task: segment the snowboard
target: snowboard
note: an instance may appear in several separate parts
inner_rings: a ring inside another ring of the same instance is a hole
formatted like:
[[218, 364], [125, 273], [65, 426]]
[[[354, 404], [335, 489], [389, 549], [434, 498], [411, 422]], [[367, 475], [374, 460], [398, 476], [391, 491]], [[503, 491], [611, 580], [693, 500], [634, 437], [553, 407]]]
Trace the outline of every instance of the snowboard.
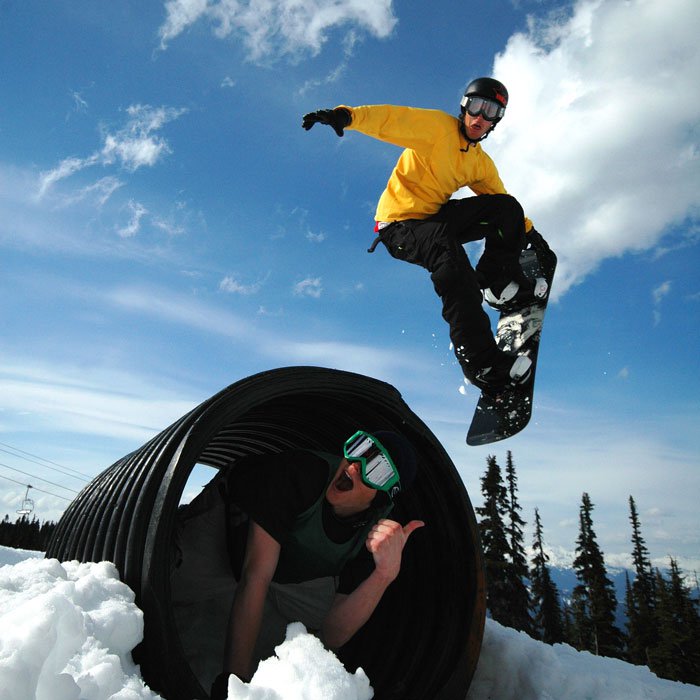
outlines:
[[525, 354], [532, 360], [531, 376], [525, 384], [505, 389], [496, 394], [481, 393], [466, 439], [468, 445], [475, 446], [488, 444], [509, 438], [524, 429], [530, 420], [532, 413], [535, 375], [542, 328], [550, 290], [557, 262], [556, 256], [542, 240], [542, 244], [525, 249], [520, 255], [520, 263], [525, 275], [535, 283], [535, 299], [522, 306], [500, 312], [495, 339], [499, 349], [512, 353]]

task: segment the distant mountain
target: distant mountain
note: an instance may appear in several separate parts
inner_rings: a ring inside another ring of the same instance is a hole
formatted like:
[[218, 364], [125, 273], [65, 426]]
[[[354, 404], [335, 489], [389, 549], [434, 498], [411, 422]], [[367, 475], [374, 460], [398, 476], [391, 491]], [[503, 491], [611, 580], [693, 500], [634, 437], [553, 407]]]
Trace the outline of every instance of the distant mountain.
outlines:
[[[626, 584], [625, 573], [629, 573], [630, 583], [635, 577], [634, 572], [618, 567], [606, 567], [607, 576], [612, 582], [615, 589], [617, 601], [616, 620], [616, 624], [621, 631], [626, 632], [626, 616], [624, 610], [624, 606], [626, 590]], [[557, 566], [551, 566], [550, 571], [552, 578], [558, 589], [562, 602], [570, 601], [574, 589], [579, 583], [575, 572], [572, 568]]]

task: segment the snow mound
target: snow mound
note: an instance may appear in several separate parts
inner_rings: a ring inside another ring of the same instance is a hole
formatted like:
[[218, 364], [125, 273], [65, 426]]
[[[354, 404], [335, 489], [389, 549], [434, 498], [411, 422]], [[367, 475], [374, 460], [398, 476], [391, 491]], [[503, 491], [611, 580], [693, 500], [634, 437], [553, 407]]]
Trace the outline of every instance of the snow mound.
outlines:
[[135, 605], [133, 592], [119, 580], [116, 567], [109, 562], [96, 563], [60, 562], [56, 560], [30, 558], [15, 564], [0, 567], [0, 699], [5, 700], [85, 700], [152, 700], [159, 697], [144, 684], [129, 653], [143, 636], [143, 614]]
[[245, 684], [233, 676], [229, 682], [229, 700], [329, 700], [335, 698], [339, 700], [370, 700], [374, 695], [366, 674], [360, 668], [353, 674], [348, 673], [334, 654], [323, 647], [318, 638], [307, 633], [303, 623], [293, 623], [288, 626], [285, 642], [275, 649], [276, 655], [263, 661], [259, 666], [250, 684]]
[[487, 620], [479, 663], [467, 696], [467, 700], [593, 700], [700, 700], [700, 687], [661, 679], [645, 667], [632, 665], [622, 661], [578, 651], [566, 644], [547, 645], [533, 639], [526, 634]]

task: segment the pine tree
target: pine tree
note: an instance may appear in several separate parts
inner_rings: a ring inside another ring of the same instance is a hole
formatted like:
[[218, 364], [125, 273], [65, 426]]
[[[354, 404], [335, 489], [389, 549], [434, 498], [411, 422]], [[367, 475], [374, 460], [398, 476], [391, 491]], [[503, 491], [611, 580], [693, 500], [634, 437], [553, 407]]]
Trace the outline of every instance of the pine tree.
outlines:
[[656, 602], [655, 580], [648, 551], [642, 535], [635, 500], [630, 495], [629, 500], [633, 550], [632, 555], [635, 577], [631, 585], [627, 579], [628, 588], [625, 607], [627, 616], [628, 642], [627, 658], [632, 664], [649, 665], [649, 650], [657, 643], [658, 635], [655, 612]]
[[39, 539], [37, 543], [37, 549], [44, 552], [46, 551], [54, 531], [56, 528], [56, 523], [52, 521], [44, 521], [41, 526], [39, 535]]
[[567, 638], [571, 646], [581, 651], [590, 651], [596, 649], [596, 640], [590, 607], [589, 598], [585, 586], [579, 585], [574, 588], [568, 610], [569, 621]]
[[579, 648], [575, 641], [575, 633], [571, 601], [564, 600], [562, 606], [562, 617], [564, 641], [575, 648]]
[[487, 585], [487, 607], [493, 619], [504, 625], [508, 625], [508, 613], [507, 596], [508, 590], [506, 569], [508, 565], [509, 548], [503, 518], [507, 511], [507, 493], [503, 481], [500, 468], [494, 456], [488, 456], [487, 461], [487, 470], [481, 481], [481, 488], [484, 499], [484, 505], [475, 509], [480, 518], [479, 527], [485, 564], [485, 573]]
[[606, 574], [603, 555], [598, 545], [593, 527], [592, 516], [593, 505], [588, 494], [584, 492], [580, 512], [580, 531], [577, 541], [576, 556], [573, 565], [580, 583], [573, 591], [574, 609], [574, 622], [578, 633], [580, 648], [602, 656], [621, 657], [623, 648], [623, 635], [614, 623], [617, 603], [613, 584]]
[[510, 562], [506, 569], [507, 588], [507, 601], [509, 609], [509, 620], [508, 625], [514, 629], [532, 634], [532, 621], [530, 617], [530, 596], [525, 581], [529, 574], [523, 539], [523, 530], [525, 523], [520, 515], [521, 508], [518, 502], [517, 493], [517, 479], [511, 451], [507, 451], [506, 466], [507, 498], [507, 518], [506, 533], [508, 541]]
[[627, 627], [627, 647], [625, 651], [624, 659], [632, 663], [633, 663], [631, 649], [633, 642], [631, 635], [634, 624], [633, 619], [636, 613], [635, 605], [630, 578], [629, 571], [625, 568], [625, 589], [624, 608], [627, 619], [626, 625]]
[[9, 519], [9, 515], [6, 514], [4, 518], [0, 524], [0, 545], [9, 546], [10, 538], [12, 529], [12, 525]]
[[700, 685], [700, 620], [697, 601], [693, 599], [685, 585], [675, 560], [670, 559], [670, 580], [666, 581], [657, 569], [656, 576], [657, 602], [656, 612], [659, 635], [658, 643], [649, 651], [650, 668], [658, 675], [667, 679]]
[[532, 606], [534, 611], [534, 630], [538, 638], [549, 644], [553, 644], [563, 642], [565, 638], [564, 629], [564, 621], [557, 588], [552, 578], [547, 563], [550, 557], [544, 552], [543, 530], [538, 509], [535, 508], [535, 532], [533, 544], [533, 552], [532, 567], [530, 571], [531, 591]]
[[691, 595], [675, 559], [671, 558], [670, 563], [671, 573], [670, 586], [674, 609], [677, 613], [684, 634], [681, 641], [680, 652], [683, 661], [681, 674], [678, 681], [700, 685], [700, 620], [699, 603]]

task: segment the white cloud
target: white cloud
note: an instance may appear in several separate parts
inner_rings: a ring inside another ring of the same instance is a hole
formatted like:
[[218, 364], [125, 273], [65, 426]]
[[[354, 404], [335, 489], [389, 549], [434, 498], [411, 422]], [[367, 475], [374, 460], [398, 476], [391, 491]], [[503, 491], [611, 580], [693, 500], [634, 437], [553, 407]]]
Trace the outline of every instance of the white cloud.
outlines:
[[86, 186], [63, 198], [61, 205], [66, 206], [72, 206], [80, 202], [88, 202], [97, 206], [98, 208], [103, 207], [115, 192], [124, 185], [124, 182], [113, 176], [106, 176]]
[[258, 316], [272, 318], [279, 318], [283, 316], [284, 312], [282, 308], [278, 308], [277, 310], [272, 310], [262, 305], [259, 307], [257, 312]]
[[57, 182], [71, 176], [77, 172], [98, 162], [98, 158], [94, 155], [88, 158], [82, 159], [74, 157], [70, 157], [63, 160], [57, 167], [50, 171], [41, 174], [38, 194], [39, 198], [43, 197], [46, 192]]
[[308, 296], [314, 298], [320, 298], [322, 291], [322, 285], [321, 278], [307, 278], [294, 285], [293, 291], [296, 296]]
[[104, 163], [113, 163], [116, 159], [127, 171], [134, 171], [140, 167], [154, 165], [161, 156], [170, 152], [167, 142], [160, 136], [156, 134], [165, 124], [181, 116], [187, 110], [164, 107], [154, 108], [148, 105], [132, 105], [127, 110], [129, 117], [127, 124], [120, 130], [114, 134], [106, 134], [101, 154]]
[[169, 236], [174, 236], [183, 235], [186, 231], [186, 227], [175, 222], [171, 217], [167, 219], [162, 217], [154, 217], [151, 222], [153, 226]]
[[103, 206], [110, 198], [113, 193], [125, 184], [117, 178], [111, 176], [107, 176], [90, 185], [87, 186], [80, 191], [80, 197], [84, 198], [88, 196], [95, 196], [99, 206]]
[[196, 22], [204, 20], [214, 24], [214, 34], [222, 39], [234, 33], [242, 35], [250, 57], [254, 60], [277, 54], [295, 54], [301, 52], [318, 53], [326, 40], [328, 31], [339, 26], [350, 25], [356, 28], [350, 33], [355, 41], [357, 27], [379, 38], [388, 37], [397, 21], [392, 12], [392, 0], [315, 0], [301, 3], [296, 0], [281, 0], [274, 2], [267, 0], [252, 0], [237, 2], [228, 0], [169, 0], [165, 4], [166, 18], [159, 30], [162, 50], [166, 48], [167, 44]]
[[343, 42], [344, 46], [344, 53], [342, 61], [328, 72], [323, 78], [318, 78], [307, 80], [298, 91], [298, 95], [304, 95], [309, 91], [323, 85], [328, 85], [336, 83], [342, 77], [346, 70], [353, 53], [354, 48], [359, 39], [357, 32], [350, 32], [345, 38]]
[[[207, 222], [202, 212], [192, 208], [188, 202], [178, 201], [167, 211], [157, 213], [138, 196], [121, 198], [113, 205], [100, 209], [113, 194], [128, 182], [108, 175], [91, 184], [71, 190], [66, 187], [42, 200], [36, 197], [37, 171], [9, 166], [0, 162], [0, 244], [8, 249], [41, 251], [45, 253], [94, 258], [105, 260], [127, 259], [152, 264], [155, 256], [171, 265], [188, 267], [192, 264], [188, 250], [171, 244], [170, 239], [163, 245], [163, 239], [194, 232], [200, 234], [207, 229]], [[120, 236], [129, 245], [115, 245], [115, 236]]]
[[164, 140], [147, 137], [125, 138], [108, 134], [105, 138], [104, 146], [102, 151], [103, 163], [111, 164], [117, 159], [128, 171], [134, 171], [142, 166], [152, 166], [163, 152], [169, 152]]
[[[386, 349], [339, 340], [317, 339], [311, 337], [308, 328], [303, 335], [303, 340], [298, 340], [283, 329], [269, 332], [264, 324], [258, 325], [248, 316], [239, 315], [211, 306], [191, 297], [174, 294], [170, 291], [156, 288], [125, 287], [104, 292], [104, 301], [120, 309], [227, 339], [248, 349], [241, 355], [257, 358], [268, 358], [275, 363], [307, 362], [359, 372], [371, 376], [386, 377], [389, 382], [395, 375], [415, 376], [425, 374], [426, 360], [417, 353], [396, 353], [395, 349]], [[263, 308], [260, 317], [266, 316]]]
[[82, 96], [79, 92], [72, 90], [70, 94], [73, 100], [74, 104], [74, 108], [76, 112], [83, 112], [87, 111], [88, 107], [88, 103]]
[[148, 213], [147, 209], [137, 202], [130, 200], [127, 205], [127, 207], [130, 213], [130, 220], [125, 226], [118, 229], [117, 232], [122, 238], [129, 238], [134, 236], [139, 232], [141, 219]]
[[512, 36], [502, 54], [496, 56], [493, 73], [509, 87], [510, 101], [506, 118], [486, 143], [510, 192], [521, 200], [536, 226], [561, 254], [555, 293], [560, 294], [594, 270], [603, 258], [654, 248], [671, 227], [697, 216], [700, 194], [697, 186], [700, 161], [697, 124], [700, 120], [700, 97], [696, 84], [700, 69], [700, 49], [696, 30], [700, 23], [700, 5], [694, 0], [671, 0], [667, 2], [599, 0], [580, 0], [568, 18], [555, 15], [540, 23], [531, 22], [529, 32]]
[[234, 277], [230, 276], [226, 276], [219, 284], [219, 289], [222, 291], [247, 296], [257, 294], [260, 290], [262, 285], [260, 282], [247, 285], [240, 282]]
[[168, 41], [176, 37], [192, 24], [208, 13], [208, 0], [168, 0], [165, 4], [165, 8], [167, 15], [166, 20], [159, 30], [159, 35], [161, 39], [161, 46], [164, 48]]
[[662, 301], [671, 291], [671, 281], [666, 281], [661, 284], [652, 290], [652, 296], [654, 304], [653, 314], [654, 320], [654, 325], [658, 325], [661, 321], [661, 313], [660, 306]]
[[322, 232], [317, 234], [309, 230], [306, 234], [307, 240], [313, 243], [321, 243], [326, 239], [326, 235]]
[[659, 304], [670, 292], [671, 288], [671, 281], [666, 281], [661, 284], [652, 290], [652, 295], [655, 304]]
[[[0, 244], [10, 249], [42, 249], [48, 251], [84, 255], [103, 254], [107, 251], [100, 238], [81, 235], [81, 228], [62, 211], [51, 210], [38, 201], [36, 195], [36, 172], [0, 163]], [[91, 196], [97, 196], [99, 203], [118, 182], [114, 181], [111, 185], [103, 179], [91, 186], [83, 188], [64, 200], [62, 204], [70, 204], [87, 199]]]
[[148, 105], [132, 105], [127, 110], [128, 118], [126, 124], [114, 133], [106, 132], [103, 137], [103, 144], [100, 150], [84, 158], [72, 157], [66, 158], [53, 169], [41, 174], [39, 180], [38, 197], [42, 198], [56, 183], [70, 177], [80, 171], [95, 165], [107, 166], [117, 164], [130, 173], [142, 167], [153, 166], [170, 151], [167, 141], [157, 133], [166, 124], [182, 115], [187, 110], [165, 107], [154, 108]]
[[74, 366], [55, 362], [45, 363], [39, 358], [15, 358], [5, 355], [0, 376], [0, 392], [4, 396], [2, 412], [4, 417], [14, 416], [13, 420], [22, 423], [26, 420], [37, 430], [53, 431], [134, 440], [145, 440], [191, 409], [195, 402], [181, 398], [189, 391], [167, 389], [151, 377], [136, 376], [128, 370], [107, 370], [97, 365], [91, 368], [82, 363]]

